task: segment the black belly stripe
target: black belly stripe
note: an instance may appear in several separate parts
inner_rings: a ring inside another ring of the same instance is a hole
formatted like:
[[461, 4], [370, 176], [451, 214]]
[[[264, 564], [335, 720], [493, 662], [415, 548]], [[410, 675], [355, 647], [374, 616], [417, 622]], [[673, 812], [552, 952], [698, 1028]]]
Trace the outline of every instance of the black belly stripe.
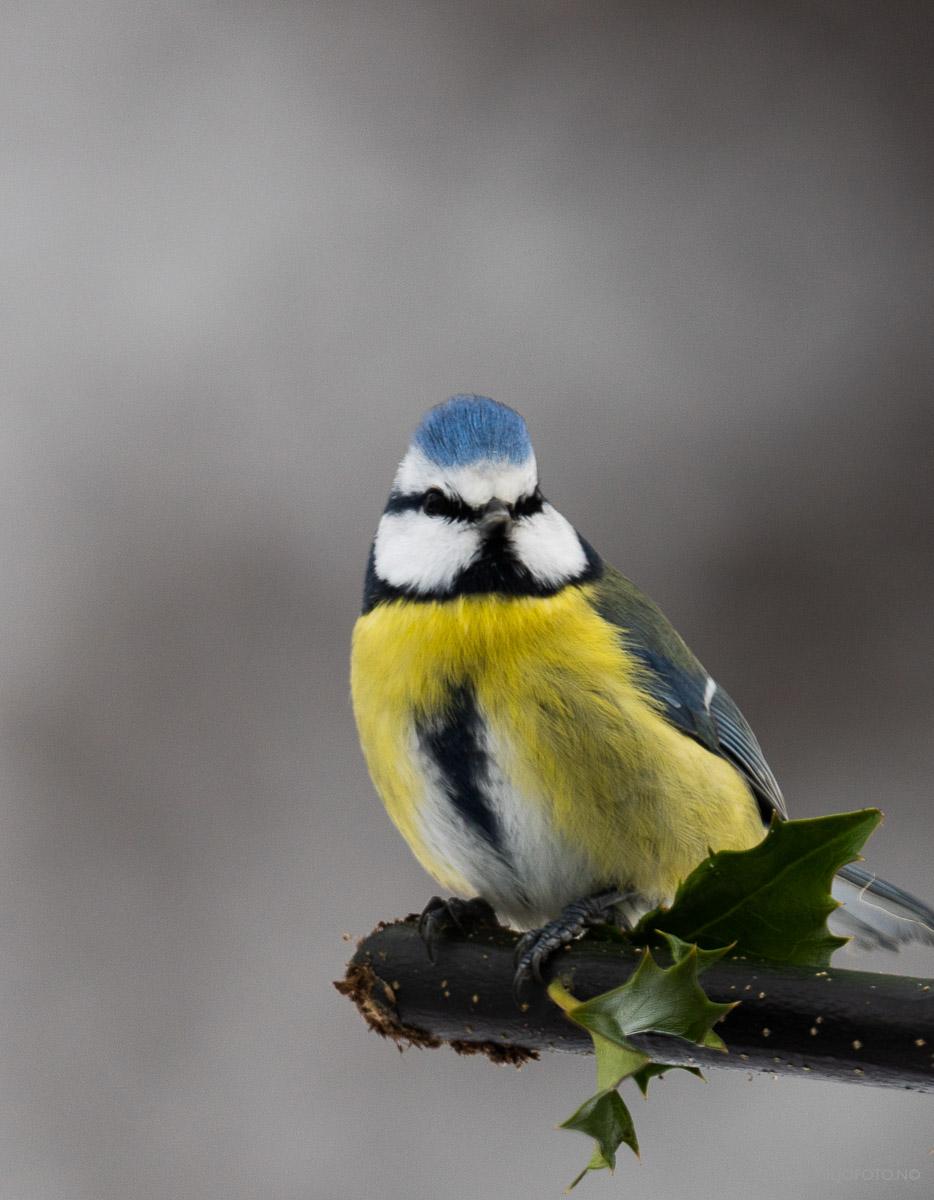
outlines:
[[488, 761], [480, 740], [480, 718], [472, 688], [466, 684], [452, 689], [443, 715], [417, 726], [419, 743], [438, 768], [446, 795], [469, 828], [483, 837], [497, 853], [503, 854], [502, 834], [497, 817], [484, 791], [484, 785], [489, 779]]

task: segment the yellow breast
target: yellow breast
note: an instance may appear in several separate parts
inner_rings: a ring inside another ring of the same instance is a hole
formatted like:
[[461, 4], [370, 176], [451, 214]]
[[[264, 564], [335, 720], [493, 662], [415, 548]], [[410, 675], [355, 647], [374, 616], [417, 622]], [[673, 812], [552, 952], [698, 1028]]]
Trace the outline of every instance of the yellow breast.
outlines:
[[438, 859], [424, 837], [420, 814], [426, 789], [413, 748], [416, 725], [442, 710], [452, 687], [470, 686], [499, 751], [498, 769], [555, 830], [557, 836], [589, 859], [598, 882], [634, 888], [648, 898], [670, 897], [678, 882], [712, 849], [746, 849], [764, 836], [753, 794], [731, 765], [670, 725], [640, 685], [640, 666], [622, 647], [617, 630], [601, 618], [588, 601], [589, 585], [566, 588], [553, 597], [467, 596], [441, 602], [397, 601], [381, 604], [357, 621], [352, 642], [352, 697], [362, 745], [373, 780], [391, 816], [426, 869], [452, 891], [470, 892], [476, 885]]

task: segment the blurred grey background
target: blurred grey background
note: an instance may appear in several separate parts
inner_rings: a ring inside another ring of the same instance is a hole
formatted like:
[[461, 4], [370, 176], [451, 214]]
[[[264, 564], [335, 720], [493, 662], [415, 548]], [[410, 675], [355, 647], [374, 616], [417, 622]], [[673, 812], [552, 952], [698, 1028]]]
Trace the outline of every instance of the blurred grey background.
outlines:
[[[588, 1154], [583, 1138], [553, 1129], [590, 1090], [592, 1062], [557, 1056], [517, 1072], [442, 1051], [398, 1053], [370, 1033], [331, 987], [352, 947], [340, 937], [420, 907], [434, 890], [384, 816], [357, 749], [348, 697], [347, 656], [368, 544], [395, 466], [423, 409], [456, 391], [488, 392], [527, 415], [550, 496], [606, 556], [654, 595], [753, 720], [796, 815], [881, 804], [888, 816], [870, 851], [877, 870], [932, 899], [934, 360], [932, 349], [932, 11], [927, 3], [424, 3], [11, 3], [2, 14], [2, 556], [0, 580], [0, 1199], [5, 1200], [298, 1200], [556, 1197]], [[581, 1185], [593, 1197], [915, 1197], [934, 1191], [930, 1100], [910, 1094], [723, 1073], [665, 1080], [636, 1111], [644, 1159]], [[875, 956], [874, 968], [934, 974], [931, 955]]]

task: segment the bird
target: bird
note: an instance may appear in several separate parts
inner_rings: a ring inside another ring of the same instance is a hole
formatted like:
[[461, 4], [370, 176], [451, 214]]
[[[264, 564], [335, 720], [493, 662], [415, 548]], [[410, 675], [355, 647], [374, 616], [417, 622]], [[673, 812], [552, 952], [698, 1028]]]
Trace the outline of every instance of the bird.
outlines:
[[[515, 989], [538, 979], [549, 956], [590, 927], [607, 921], [627, 928], [643, 913], [672, 900], [679, 883], [713, 851], [750, 849], [762, 840], [771, 821], [788, 817], [784, 796], [752, 729], [726, 690], [707, 672], [655, 603], [606, 561], [542, 493], [535, 455], [524, 418], [509, 406], [481, 395], [459, 394], [425, 413], [397, 470], [370, 549], [361, 612], [351, 636], [351, 696], [360, 742], [375, 789], [419, 862], [449, 896], [430, 898], [419, 925], [429, 947], [445, 928], [492, 919], [524, 932], [516, 950]], [[861, 946], [893, 948], [912, 940], [934, 944], [934, 911], [910, 894], [852, 863], [833, 878], [837, 928]]]

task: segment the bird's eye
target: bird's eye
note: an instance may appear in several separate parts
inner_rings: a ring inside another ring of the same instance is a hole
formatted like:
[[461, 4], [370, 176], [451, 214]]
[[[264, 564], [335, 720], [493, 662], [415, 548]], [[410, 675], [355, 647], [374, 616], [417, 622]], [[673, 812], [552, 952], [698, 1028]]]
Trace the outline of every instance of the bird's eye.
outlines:
[[441, 490], [437, 488], [431, 488], [425, 494], [422, 506], [424, 512], [430, 516], [436, 516], [441, 515], [446, 512], [449, 506], [447, 498]]

